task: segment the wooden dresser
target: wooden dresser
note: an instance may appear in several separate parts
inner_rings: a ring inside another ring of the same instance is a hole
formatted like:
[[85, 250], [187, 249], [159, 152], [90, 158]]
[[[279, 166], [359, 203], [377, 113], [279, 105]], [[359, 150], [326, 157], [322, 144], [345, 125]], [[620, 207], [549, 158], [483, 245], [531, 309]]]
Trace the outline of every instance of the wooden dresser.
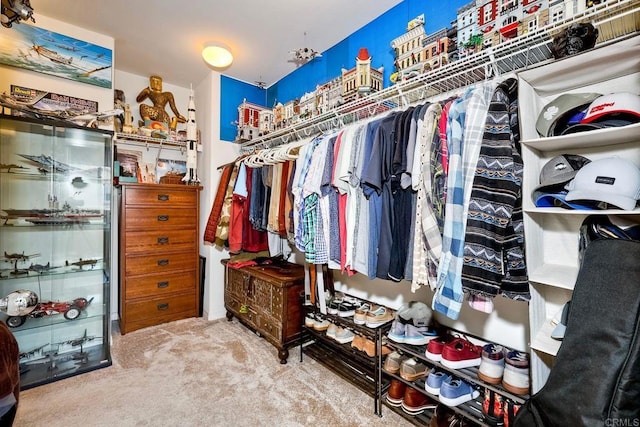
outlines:
[[278, 350], [278, 356], [282, 364], [286, 364], [289, 353], [288, 347], [297, 343], [301, 333], [302, 315], [302, 305], [304, 290], [304, 268], [300, 265], [284, 262], [267, 265], [253, 266], [236, 269], [228, 267], [228, 260], [221, 260], [225, 267], [225, 276], [224, 299], [227, 317], [230, 322], [234, 315], [244, 324], [275, 346]]
[[201, 187], [181, 185], [125, 184], [120, 189], [119, 247], [120, 289], [120, 329], [122, 334], [146, 327], [185, 318], [198, 316], [200, 294], [199, 289], [199, 252], [198, 248], [199, 194]]

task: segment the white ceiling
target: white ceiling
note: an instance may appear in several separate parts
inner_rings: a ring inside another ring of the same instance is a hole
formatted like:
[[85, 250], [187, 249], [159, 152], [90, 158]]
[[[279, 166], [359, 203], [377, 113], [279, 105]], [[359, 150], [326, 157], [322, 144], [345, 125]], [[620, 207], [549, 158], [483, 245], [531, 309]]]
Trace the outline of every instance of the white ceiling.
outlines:
[[38, 16], [42, 15], [115, 38], [115, 67], [119, 70], [145, 76], [160, 75], [165, 82], [184, 87], [201, 82], [211, 71], [199, 55], [203, 45], [209, 41], [222, 42], [230, 47], [234, 55], [233, 64], [220, 72], [230, 77], [253, 84], [259, 80], [269, 86], [296, 69], [290, 51], [305, 47], [323, 52], [390, 9], [403, 0], [144, 0], [83, 0], [79, 2], [68, 0], [31, 0], [37, 25]]

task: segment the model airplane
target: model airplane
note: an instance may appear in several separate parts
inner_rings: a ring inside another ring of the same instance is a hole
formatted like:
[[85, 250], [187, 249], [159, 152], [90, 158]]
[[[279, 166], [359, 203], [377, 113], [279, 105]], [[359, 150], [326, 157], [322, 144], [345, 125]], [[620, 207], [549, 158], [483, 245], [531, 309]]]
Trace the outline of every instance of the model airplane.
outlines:
[[22, 166], [15, 164], [0, 164], [0, 170], [7, 170], [7, 174], [11, 172], [11, 169], [27, 169], [23, 166]]
[[300, 48], [296, 50], [288, 52], [293, 55], [292, 62], [294, 62], [302, 64], [322, 56], [322, 54], [310, 48]]
[[49, 261], [46, 265], [36, 264], [31, 264], [27, 270], [30, 271], [37, 272], [35, 273], [43, 274], [59, 267], [51, 267]]
[[187, 150], [186, 163], [186, 171], [185, 176], [181, 179], [189, 185], [194, 185], [200, 182], [197, 176], [197, 128], [195, 114], [196, 113], [194, 99], [193, 89], [191, 88], [188, 107], [188, 114], [186, 126], [186, 146]]
[[21, 352], [19, 355], [20, 359], [27, 359], [37, 354], [43, 354], [42, 350], [49, 345], [48, 343], [41, 346], [37, 347], [25, 352]]
[[30, 0], [2, 0], [1, 5], [0, 23], [7, 28], [11, 28], [13, 23], [20, 23], [20, 20], [30, 20], [35, 23], [33, 16], [34, 11], [30, 4]]
[[37, 156], [33, 155], [19, 154], [18, 155], [37, 164], [38, 166], [38, 170], [43, 173], [67, 173], [71, 171], [78, 171], [78, 169], [58, 161], [57, 161], [50, 156], [44, 155], [39, 155]]
[[65, 261], [65, 266], [77, 266], [82, 270], [85, 265], [89, 265], [92, 269], [94, 268], [98, 261], [98, 259], [94, 259], [84, 260], [81, 257], [78, 261], [74, 262]]
[[17, 266], [18, 262], [25, 262], [31, 258], [40, 256], [40, 254], [38, 253], [27, 255], [24, 254], [24, 252], [20, 253], [7, 253], [5, 250], [4, 255], [4, 262], [13, 262], [13, 270], [9, 273], [12, 275], [24, 275], [28, 274], [28, 270], [22, 269], [18, 269]]

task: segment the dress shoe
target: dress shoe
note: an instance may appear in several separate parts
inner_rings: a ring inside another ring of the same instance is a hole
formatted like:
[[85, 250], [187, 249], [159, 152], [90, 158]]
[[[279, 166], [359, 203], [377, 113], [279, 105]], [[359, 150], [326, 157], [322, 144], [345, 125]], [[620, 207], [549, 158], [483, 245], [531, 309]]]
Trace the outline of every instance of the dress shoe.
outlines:
[[410, 387], [406, 387], [401, 406], [405, 412], [411, 415], [417, 415], [423, 413], [427, 409], [433, 409], [437, 407], [438, 402], [428, 397], [420, 391]]
[[406, 388], [406, 384], [401, 381], [397, 379], [391, 379], [390, 386], [387, 393], [387, 399], [388, 403], [392, 406], [399, 406], [402, 404], [405, 393]]

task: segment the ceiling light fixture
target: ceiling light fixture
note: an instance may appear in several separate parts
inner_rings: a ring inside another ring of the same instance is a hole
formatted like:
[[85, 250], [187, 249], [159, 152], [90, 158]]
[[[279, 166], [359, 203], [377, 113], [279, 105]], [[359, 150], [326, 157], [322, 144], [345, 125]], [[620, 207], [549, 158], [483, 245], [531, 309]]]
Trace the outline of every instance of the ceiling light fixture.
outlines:
[[210, 65], [215, 68], [223, 68], [227, 67], [231, 64], [233, 60], [233, 56], [231, 52], [229, 47], [225, 45], [220, 43], [215, 42], [206, 44], [202, 51], [202, 56], [205, 61]]

